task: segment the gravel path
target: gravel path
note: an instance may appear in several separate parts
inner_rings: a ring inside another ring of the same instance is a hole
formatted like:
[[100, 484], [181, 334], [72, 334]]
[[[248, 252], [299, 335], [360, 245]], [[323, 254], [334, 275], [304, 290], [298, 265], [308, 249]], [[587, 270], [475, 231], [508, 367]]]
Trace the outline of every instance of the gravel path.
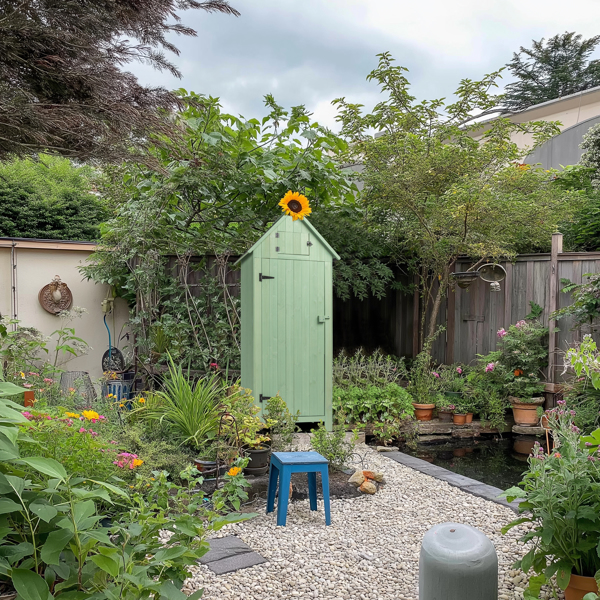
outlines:
[[418, 563], [421, 538], [433, 524], [450, 521], [468, 524], [481, 530], [492, 540], [498, 553], [500, 576], [500, 600], [519, 600], [525, 586], [524, 577], [511, 569], [511, 564], [523, 554], [523, 546], [516, 541], [524, 530], [517, 527], [504, 537], [500, 532], [502, 526], [514, 519], [515, 513], [503, 506], [471, 495], [445, 483], [401, 465], [361, 444], [356, 450], [366, 457], [365, 468], [382, 471], [387, 484], [375, 495], [331, 501], [332, 525], [326, 528], [321, 500], [318, 512], [310, 512], [308, 500], [290, 503], [286, 527], [276, 527], [275, 513], [265, 514], [265, 503], [260, 501], [256, 509], [260, 516], [248, 522], [227, 526], [217, 537], [235, 534], [270, 562], [218, 577], [202, 565], [194, 569], [194, 574], [185, 584], [186, 593], [205, 587], [203, 600], [270, 600], [294, 598], [329, 600], [418, 600]]

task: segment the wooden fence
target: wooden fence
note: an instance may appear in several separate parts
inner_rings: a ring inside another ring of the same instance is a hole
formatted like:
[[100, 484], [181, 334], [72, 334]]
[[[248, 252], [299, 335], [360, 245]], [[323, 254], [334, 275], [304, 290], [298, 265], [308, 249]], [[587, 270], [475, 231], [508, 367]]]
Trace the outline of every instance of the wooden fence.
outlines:
[[[468, 364], [475, 360], [478, 354], [486, 354], [495, 349], [498, 341], [497, 331], [517, 322], [531, 312], [531, 301], [543, 308], [542, 321], [548, 326], [548, 316], [555, 310], [571, 304], [571, 295], [560, 292], [562, 279], [581, 284], [586, 273], [600, 273], [600, 252], [574, 253], [562, 253], [562, 235], [554, 234], [551, 253], [519, 255], [513, 263], [501, 262], [507, 272], [507, 278], [500, 283], [501, 292], [492, 292], [489, 283], [477, 279], [467, 290], [458, 287], [447, 295], [436, 321], [446, 328], [434, 344], [432, 351], [436, 361], [447, 364], [456, 363]], [[379, 300], [371, 296], [362, 301], [355, 298], [343, 301], [334, 296], [334, 354], [344, 350], [351, 352], [362, 346], [367, 352], [379, 348], [394, 355], [412, 357], [418, 350], [418, 325], [420, 318], [418, 296], [390, 289], [385, 297]], [[550, 335], [550, 372], [555, 376], [547, 381], [559, 381], [562, 369], [561, 354], [573, 343], [581, 339], [581, 331], [573, 329], [572, 319], [564, 318], [558, 324], [559, 331]], [[230, 257], [226, 275], [226, 282], [232, 295], [239, 295], [239, 271], [231, 266], [236, 257]], [[203, 272], [190, 269], [187, 279], [194, 295], [202, 293]], [[222, 267], [215, 257], [207, 257], [206, 270], [215, 276]], [[467, 259], [456, 262], [455, 271], [466, 271], [473, 263]], [[405, 275], [397, 274], [405, 286], [410, 282]], [[170, 266], [175, 268], [176, 262], [173, 258]], [[552, 330], [557, 325], [550, 323]]]

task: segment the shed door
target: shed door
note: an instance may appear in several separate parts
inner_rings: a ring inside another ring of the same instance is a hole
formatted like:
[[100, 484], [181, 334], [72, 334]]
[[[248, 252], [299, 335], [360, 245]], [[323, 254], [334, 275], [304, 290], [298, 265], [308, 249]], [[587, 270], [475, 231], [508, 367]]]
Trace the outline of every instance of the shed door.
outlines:
[[261, 284], [261, 324], [262, 364], [262, 390], [255, 390], [256, 395], [275, 396], [278, 391], [292, 413], [300, 409], [301, 417], [324, 417], [325, 407], [325, 325], [322, 318], [325, 314], [325, 263], [296, 260], [261, 259], [262, 275], [273, 277], [273, 279], [263, 279]]

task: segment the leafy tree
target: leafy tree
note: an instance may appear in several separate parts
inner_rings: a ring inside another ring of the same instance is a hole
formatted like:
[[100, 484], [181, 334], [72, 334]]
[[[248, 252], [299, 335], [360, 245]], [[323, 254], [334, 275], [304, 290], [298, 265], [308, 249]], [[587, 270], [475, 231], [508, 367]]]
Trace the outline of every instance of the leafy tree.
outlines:
[[43, 150], [81, 159], [117, 160], [130, 157], [131, 145], [145, 145], [150, 132], [175, 132], [159, 109], [170, 111], [177, 107], [177, 98], [165, 88], [143, 87], [132, 74], [122, 70], [123, 66], [138, 61], [179, 76], [178, 70], [163, 54], [164, 49], [178, 54], [177, 48], [166, 38], [171, 34], [196, 35], [193, 30], [179, 23], [176, 11], [194, 9], [239, 14], [224, 0], [122, 0], [118, 2], [102, 0], [4, 0], [0, 6], [0, 159], [10, 154], [29, 155]]
[[[133, 308], [131, 323], [136, 333], [138, 357], [146, 365], [168, 350], [175, 360], [191, 361], [192, 368], [208, 368], [211, 362], [236, 368], [239, 360], [239, 301], [227, 286], [228, 257], [244, 253], [282, 213], [277, 204], [288, 190], [300, 191], [310, 199], [314, 214], [339, 207], [343, 202], [353, 202], [356, 188], [342, 170], [337, 157], [347, 148], [345, 142], [310, 119], [310, 115], [302, 105], [286, 111], [270, 96], [264, 98], [270, 113], [261, 120], [238, 117], [223, 113], [217, 99], [181, 91], [180, 100], [184, 108], [173, 119], [182, 134], [151, 149], [151, 160], [141, 165], [128, 164], [108, 170], [101, 184], [101, 194], [116, 205], [116, 216], [104, 225], [101, 243], [85, 273], [93, 279], [113, 285], [120, 295], [129, 299]], [[196, 256], [217, 256], [215, 271], [209, 273], [205, 262], [197, 262]], [[178, 267], [176, 274], [167, 270], [168, 256], [175, 257]], [[188, 284], [190, 272], [198, 283], [194, 293]]]
[[[460, 255], [470, 256], [477, 266], [484, 260], [514, 256], [517, 247], [526, 240], [534, 244], [549, 239], [557, 224], [569, 218], [577, 203], [568, 201], [579, 197], [551, 184], [553, 174], [520, 163], [530, 149], [519, 149], [510, 139], [512, 131], [530, 131], [538, 144], [557, 132], [556, 124], [545, 122], [514, 124], [507, 119], [494, 119], [484, 131], [476, 120], [479, 114], [497, 105], [497, 98], [489, 92], [495, 86], [498, 73], [488, 75], [480, 81], [462, 80], [452, 104], [439, 100], [417, 102], [409, 92], [409, 84], [402, 67], [394, 66], [392, 57], [385, 53], [380, 55], [379, 66], [367, 78], [377, 82], [388, 97], [377, 104], [371, 113], [363, 114], [362, 105], [349, 103], [343, 98], [336, 100], [343, 133], [349, 142], [349, 160], [362, 160], [364, 165], [365, 199], [371, 221], [384, 228], [397, 256], [410, 263], [419, 276], [422, 302], [421, 343], [434, 335], [437, 315], [452, 279], [453, 264]], [[425, 309], [432, 302], [428, 331], [425, 336]], [[372, 131], [383, 133], [373, 137]], [[474, 138], [483, 134], [481, 141]]]
[[99, 235], [99, 224], [110, 215], [105, 203], [92, 192], [91, 179], [93, 173], [90, 167], [76, 167], [66, 158], [42, 155], [37, 160], [25, 159], [15, 159], [0, 164], [0, 236], [15, 237], [75, 240], [96, 240]]
[[588, 60], [600, 41], [600, 35], [585, 39], [573, 32], [566, 32], [548, 39], [532, 40], [532, 48], [521, 47], [519, 53], [514, 53], [511, 61], [507, 65], [517, 81], [506, 86], [505, 94], [502, 105], [511, 111], [519, 111], [534, 105], [565, 96], [600, 85], [600, 60]]

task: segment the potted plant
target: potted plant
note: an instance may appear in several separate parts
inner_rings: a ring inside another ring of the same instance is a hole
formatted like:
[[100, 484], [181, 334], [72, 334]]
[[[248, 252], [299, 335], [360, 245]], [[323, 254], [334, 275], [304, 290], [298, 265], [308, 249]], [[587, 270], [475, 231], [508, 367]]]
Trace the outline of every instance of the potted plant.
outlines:
[[[260, 432], [266, 428], [274, 425], [273, 421], [269, 420], [264, 424], [257, 414], [243, 418], [239, 432], [239, 438], [245, 455], [249, 457], [248, 466], [244, 468], [244, 473], [248, 475], [254, 475], [256, 476], [265, 474], [268, 468], [271, 452], [271, 448], [270, 444], [271, 438], [267, 435]], [[256, 407], [258, 413], [260, 408]]]
[[439, 420], [443, 422], [452, 422], [453, 418], [453, 412], [456, 406], [451, 402], [451, 398], [446, 394], [438, 393], [435, 398], [435, 403], [437, 410], [437, 415]]
[[403, 375], [408, 381], [407, 390], [413, 398], [414, 415], [418, 421], [430, 421], [433, 417], [433, 412], [436, 406], [434, 399], [437, 394], [440, 390], [440, 375], [437, 371], [432, 369], [430, 351], [432, 340], [428, 340], [424, 345], [423, 351], [419, 353], [413, 362], [411, 369], [407, 372], [405, 368]]
[[518, 507], [522, 516], [502, 529], [504, 533], [517, 524], [530, 523], [526, 535], [520, 540], [531, 544], [531, 550], [515, 565], [526, 573], [533, 569], [538, 575], [530, 579], [530, 589], [525, 590], [524, 596], [538, 597], [540, 587], [555, 575], [558, 586], [565, 591], [565, 600], [581, 600], [589, 593], [599, 593], [594, 577], [600, 569], [600, 557], [597, 551], [600, 541], [600, 529], [598, 509], [600, 502], [600, 459], [597, 454], [600, 443], [600, 430], [596, 430], [591, 436], [582, 437], [573, 422], [573, 411], [567, 410], [565, 401], [561, 400], [556, 408], [546, 412], [553, 433], [555, 448], [547, 455], [538, 442], [529, 460], [529, 468], [519, 486], [511, 488], [503, 493], [509, 502], [519, 498], [525, 501]]
[[530, 375], [528, 376], [516, 376], [510, 381], [505, 386], [509, 393], [509, 400], [511, 404], [514, 418], [516, 425], [528, 427], [534, 427], [538, 425], [540, 420], [538, 409], [546, 400], [541, 396], [544, 386], [537, 377]]
[[453, 415], [453, 423], [456, 425], [464, 425], [466, 422], [468, 411], [468, 404], [464, 398], [460, 398], [456, 403]]

